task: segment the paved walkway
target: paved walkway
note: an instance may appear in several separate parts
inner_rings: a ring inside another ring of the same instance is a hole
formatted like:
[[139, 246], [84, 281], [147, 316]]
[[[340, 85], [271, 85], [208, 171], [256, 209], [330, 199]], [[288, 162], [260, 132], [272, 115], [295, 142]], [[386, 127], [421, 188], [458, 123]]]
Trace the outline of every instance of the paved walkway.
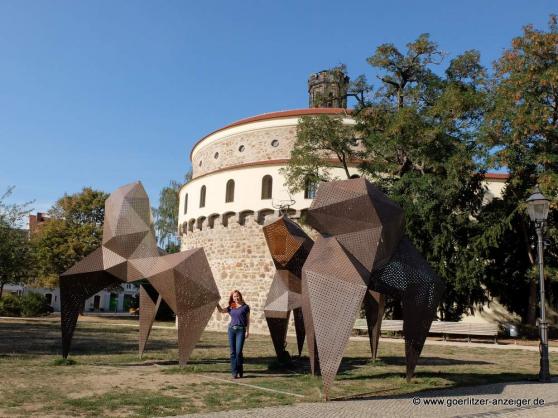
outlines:
[[519, 417], [558, 418], [558, 379], [554, 378], [552, 383], [524, 382], [514, 382], [422, 392], [414, 394], [389, 397], [385, 396], [367, 400], [337, 401], [317, 403], [302, 403], [285, 407], [276, 407], [231, 411], [208, 414], [196, 414], [186, 416], [192, 418], [196, 417], [227, 418], [261, 417], [266, 418], [289, 417], [331, 418], [344, 417], [358, 418], [363, 417]]

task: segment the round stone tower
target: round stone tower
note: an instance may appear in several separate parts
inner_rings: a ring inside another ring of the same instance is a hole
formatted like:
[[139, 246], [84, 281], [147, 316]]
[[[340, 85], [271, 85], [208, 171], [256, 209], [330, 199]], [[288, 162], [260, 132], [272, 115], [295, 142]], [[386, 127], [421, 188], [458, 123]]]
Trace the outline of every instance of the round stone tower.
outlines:
[[[317, 115], [328, 115], [341, 118], [346, 125], [355, 123], [345, 108], [312, 108], [269, 113], [247, 118], [218, 129], [199, 140], [194, 146], [190, 154], [193, 173], [192, 180], [182, 187], [179, 194], [179, 228], [181, 233], [182, 251], [203, 246], [221, 295], [221, 306], [228, 302], [229, 291], [239, 289], [251, 308], [251, 331], [258, 333], [268, 333], [264, 312], [265, 303], [275, 271], [274, 265], [266, 244], [262, 228], [267, 222], [274, 221], [279, 215], [278, 206], [282, 203], [289, 203], [289, 216], [297, 220], [311, 204], [317, 186], [309, 183], [304, 191], [289, 195], [281, 169], [287, 165], [296, 139], [297, 124], [302, 116]], [[221, 314], [216, 311], [206, 329], [224, 331], [229, 320], [228, 315]], [[344, 170], [339, 167], [330, 169], [331, 177], [346, 178]], [[358, 174], [357, 162], [350, 162], [349, 167], [350, 174]], [[490, 188], [496, 196], [500, 195], [504, 179], [498, 189]], [[314, 238], [316, 234], [308, 230], [309, 235]]]
[[349, 83], [349, 78], [344, 72], [342, 68], [332, 68], [334, 69], [321, 71], [317, 73], [311, 74], [308, 80], [309, 108], [316, 108], [323, 107], [330, 108], [347, 108], [347, 95]]
[[[221, 305], [227, 304], [229, 292], [235, 289], [240, 290], [251, 309], [252, 331], [266, 333], [268, 329], [263, 310], [275, 269], [264, 238], [262, 227], [265, 223], [277, 219], [279, 204], [289, 202], [289, 215], [296, 220], [310, 205], [315, 194], [315, 185], [308, 184], [306, 190], [290, 195], [285, 185], [285, 178], [280, 170], [288, 163], [296, 137], [296, 130], [300, 117], [307, 115], [328, 115], [342, 117], [345, 124], [355, 124], [343, 108], [317, 108], [268, 113], [239, 121], [217, 130], [203, 138], [194, 145], [190, 155], [193, 172], [192, 180], [183, 186], [180, 192], [179, 223], [183, 250], [199, 247], [204, 248], [216, 282], [222, 296]], [[225, 330], [229, 317], [216, 312], [208, 324], [210, 330]], [[342, 168], [333, 168], [331, 174], [340, 178], [346, 177]], [[357, 173], [356, 164], [352, 164], [351, 173]]]

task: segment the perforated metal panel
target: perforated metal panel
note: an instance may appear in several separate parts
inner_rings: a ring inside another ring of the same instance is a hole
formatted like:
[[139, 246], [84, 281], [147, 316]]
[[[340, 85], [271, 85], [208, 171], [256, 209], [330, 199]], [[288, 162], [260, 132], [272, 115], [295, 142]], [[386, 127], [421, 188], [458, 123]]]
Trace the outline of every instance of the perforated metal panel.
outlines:
[[354, 257], [370, 272], [374, 269], [380, 267], [388, 261], [403, 234], [404, 219], [402, 209], [394, 202], [387, 198], [381, 191], [364, 179], [360, 178], [342, 181], [334, 181], [320, 184], [316, 197], [308, 211], [307, 223], [325, 236], [335, 236], [344, 249]]
[[145, 284], [140, 285], [140, 307], [141, 305], [139, 321], [139, 356], [142, 357], [154, 321], [162, 299], [156, 290], [151, 285]]
[[368, 333], [371, 351], [371, 356], [374, 361], [377, 357], [378, 345], [381, 332], [381, 325], [385, 308], [385, 296], [372, 290], [368, 290], [364, 298], [364, 307], [367, 323]]
[[303, 269], [303, 299], [311, 312], [319, 360], [319, 366], [323, 381], [326, 397], [337, 372], [364, 296], [367, 291], [368, 272], [348, 257], [344, 249], [334, 237], [320, 237], [316, 241]]
[[302, 305], [312, 373], [321, 371], [326, 396], [336, 374], [356, 316], [363, 300], [367, 321], [372, 358], [376, 358], [384, 305], [384, 294], [403, 300], [404, 330], [406, 343], [407, 379], [411, 379], [431, 323], [443, 293], [444, 285], [408, 240], [402, 239], [404, 222], [402, 209], [379, 190], [364, 179], [343, 180], [321, 184], [308, 213], [307, 222], [324, 236], [317, 240], [304, 265], [302, 277]]
[[[150, 282], [156, 292], [146, 286], [140, 290], [140, 329], [139, 353], [143, 353], [161, 298], [171, 307], [178, 317], [179, 358], [181, 364], [185, 364], [208, 321], [220, 297], [203, 248], [167, 255], [157, 247], [148, 198], [142, 184], [138, 182], [121, 187], [111, 194], [105, 204], [105, 217], [102, 246], [73, 266], [60, 276], [61, 306], [61, 317], [63, 356], [67, 357], [79, 313], [83, 308], [85, 300], [108, 286], [124, 282], [130, 282], [145, 278]], [[158, 295], [156, 302], [154, 294]]]
[[407, 238], [403, 238], [390, 262], [383, 268], [372, 275], [371, 288], [376, 291], [393, 297], [402, 301], [403, 309], [403, 328], [406, 344], [407, 379], [412, 378], [419, 357], [432, 322], [435, 317], [437, 308], [445, 291], [445, 285]]
[[297, 346], [300, 356], [305, 336], [303, 314], [301, 308], [301, 274], [304, 263], [314, 243], [299, 226], [284, 215], [273, 223], [263, 227], [264, 235], [271, 255], [277, 270], [270, 288], [264, 308], [264, 312], [277, 357], [280, 359], [284, 358], [286, 342], [286, 336], [290, 312], [294, 309], [295, 329], [297, 336]]

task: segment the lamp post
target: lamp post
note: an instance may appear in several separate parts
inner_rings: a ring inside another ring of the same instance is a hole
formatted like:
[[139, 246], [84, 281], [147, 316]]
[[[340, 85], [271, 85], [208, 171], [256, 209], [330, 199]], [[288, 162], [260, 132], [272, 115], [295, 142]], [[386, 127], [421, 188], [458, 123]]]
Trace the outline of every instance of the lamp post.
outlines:
[[548, 349], [548, 324], [546, 320], [545, 305], [544, 270], [543, 261], [543, 234], [549, 210], [549, 201], [540, 191], [537, 184], [534, 189], [532, 194], [527, 200], [527, 211], [530, 218], [534, 223], [538, 239], [537, 251], [538, 259], [538, 266], [540, 286], [540, 310], [541, 316], [539, 321], [540, 335], [540, 361], [539, 382], [550, 382], [549, 360]]

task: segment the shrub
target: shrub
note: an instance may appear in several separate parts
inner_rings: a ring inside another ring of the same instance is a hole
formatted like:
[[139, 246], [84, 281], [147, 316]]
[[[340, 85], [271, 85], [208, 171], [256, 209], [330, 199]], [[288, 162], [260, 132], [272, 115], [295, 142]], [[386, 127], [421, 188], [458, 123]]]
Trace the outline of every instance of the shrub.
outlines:
[[0, 300], [0, 316], [14, 316], [16, 317], [21, 316], [21, 300], [19, 296], [9, 293], [4, 294]]
[[72, 359], [64, 358], [58, 358], [54, 360], [53, 360], [51, 364], [55, 366], [68, 366], [75, 365], [76, 363], [76, 361]]
[[40, 294], [31, 292], [24, 294], [21, 298], [21, 316], [29, 317], [38, 316], [44, 315], [50, 312], [51, 309], [47, 302], [45, 297]]

